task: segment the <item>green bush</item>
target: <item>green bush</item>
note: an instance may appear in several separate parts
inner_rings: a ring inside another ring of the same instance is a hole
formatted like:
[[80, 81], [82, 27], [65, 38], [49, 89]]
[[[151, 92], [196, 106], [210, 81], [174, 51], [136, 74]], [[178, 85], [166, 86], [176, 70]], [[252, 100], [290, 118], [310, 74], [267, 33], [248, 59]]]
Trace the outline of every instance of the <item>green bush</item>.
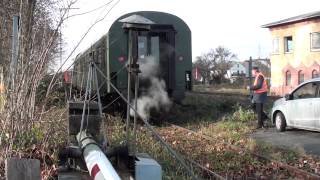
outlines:
[[18, 133], [15, 139], [14, 140], [13, 148], [17, 150], [18, 149], [24, 149], [28, 147], [29, 147], [34, 144], [38, 144], [44, 137], [44, 134], [40, 127], [32, 127], [30, 130], [23, 132]]
[[253, 111], [251, 110], [245, 109], [242, 107], [238, 105], [237, 106], [236, 110], [237, 109], [231, 116], [231, 120], [235, 121], [246, 122], [254, 121], [255, 119], [255, 115]]

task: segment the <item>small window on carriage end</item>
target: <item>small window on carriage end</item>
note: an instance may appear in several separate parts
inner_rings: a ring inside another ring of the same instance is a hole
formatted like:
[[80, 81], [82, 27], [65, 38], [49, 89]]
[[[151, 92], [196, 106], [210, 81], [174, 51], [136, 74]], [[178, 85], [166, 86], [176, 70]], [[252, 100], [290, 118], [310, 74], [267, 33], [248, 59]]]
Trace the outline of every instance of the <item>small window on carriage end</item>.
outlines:
[[191, 71], [186, 71], [185, 74], [185, 78], [186, 88], [185, 86], [186, 90], [192, 90], [192, 86], [191, 75]]
[[102, 62], [102, 55], [103, 49], [102, 48], [98, 48], [97, 50], [96, 57], [96, 62], [99, 64], [103, 63]]

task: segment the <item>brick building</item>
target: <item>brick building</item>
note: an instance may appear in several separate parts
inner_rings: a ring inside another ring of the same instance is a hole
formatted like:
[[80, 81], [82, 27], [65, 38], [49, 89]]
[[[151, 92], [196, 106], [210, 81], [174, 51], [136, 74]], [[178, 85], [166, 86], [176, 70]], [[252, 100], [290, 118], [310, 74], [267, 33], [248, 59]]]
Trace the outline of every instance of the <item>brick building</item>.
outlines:
[[272, 38], [272, 43], [273, 47], [271, 55], [271, 93], [278, 95], [283, 95], [290, 92], [294, 88], [303, 81], [316, 77], [318, 77], [320, 69], [320, 11], [315, 12], [297, 16], [290, 18], [267, 24], [262, 26], [264, 28], [269, 28]]

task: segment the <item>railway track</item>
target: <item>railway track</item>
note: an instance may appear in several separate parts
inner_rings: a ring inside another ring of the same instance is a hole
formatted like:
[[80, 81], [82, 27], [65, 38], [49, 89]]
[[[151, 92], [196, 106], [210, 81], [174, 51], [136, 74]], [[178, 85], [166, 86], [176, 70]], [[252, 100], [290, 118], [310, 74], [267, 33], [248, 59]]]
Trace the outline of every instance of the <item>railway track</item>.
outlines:
[[[226, 142], [222, 142], [229, 147], [235, 151], [239, 151], [246, 152], [250, 154], [255, 157], [261, 161], [267, 162], [271, 163], [275, 165], [279, 168], [285, 169], [290, 173], [291, 177], [303, 177], [303, 179], [318, 180], [320, 180], [320, 176], [316, 174], [303, 170], [298, 168], [279, 161], [270, 158], [250, 151], [241, 147], [230, 144]], [[215, 143], [218, 141], [214, 138], [197, 132], [177, 125], [169, 123], [165, 123], [168, 125], [179, 130], [184, 131], [189, 135], [192, 134], [207, 140], [208, 142]], [[202, 167], [206, 167], [205, 171], [206, 170], [212, 171], [210, 169], [205, 166], [198, 164]], [[221, 172], [217, 177], [220, 177], [216, 179], [222, 179]], [[225, 179], [232, 179], [234, 178], [230, 177], [226, 176]], [[252, 177], [247, 177], [244, 179], [255, 179]], [[211, 171], [215, 174], [219, 174], [215, 172]], [[264, 178], [259, 178], [262, 179]]]
[[216, 92], [208, 92], [194, 91], [190, 91], [186, 93], [189, 94], [198, 94], [202, 95], [200, 94], [205, 95], [217, 95], [232, 96], [238, 96], [249, 97], [249, 95], [238, 93], [232, 93]]
[[185, 157], [186, 160], [191, 166], [199, 168], [201, 171], [206, 173], [206, 177], [210, 177], [210, 180], [226, 180], [228, 179], [222, 176], [217, 173], [214, 172], [206, 167], [195, 161]]
[[[249, 96], [248, 94], [235, 93], [225, 92], [208, 92], [194, 91], [190, 91], [185, 94], [196, 95], [201, 95], [218, 96], [235, 97], [247, 98], [248, 100]], [[277, 96], [269, 96], [267, 97], [271, 99], [271, 100], [275, 100], [281, 97]]]

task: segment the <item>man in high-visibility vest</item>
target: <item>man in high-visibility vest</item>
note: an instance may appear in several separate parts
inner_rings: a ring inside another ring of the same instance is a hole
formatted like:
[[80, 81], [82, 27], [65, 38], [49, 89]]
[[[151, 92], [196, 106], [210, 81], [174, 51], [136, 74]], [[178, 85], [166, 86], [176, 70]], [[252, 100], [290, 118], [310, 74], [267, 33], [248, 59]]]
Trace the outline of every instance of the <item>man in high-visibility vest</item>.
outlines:
[[254, 78], [255, 76], [254, 84], [251, 86], [247, 88], [253, 91], [252, 101], [255, 112], [257, 115], [258, 122], [257, 127], [257, 129], [260, 128], [264, 127], [263, 121], [267, 118], [267, 115], [264, 113], [263, 108], [263, 104], [266, 102], [268, 89], [266, 80], [264, 76], [260, 71], [258, 67], [253, 67], [252, 70], [252, 74]]

